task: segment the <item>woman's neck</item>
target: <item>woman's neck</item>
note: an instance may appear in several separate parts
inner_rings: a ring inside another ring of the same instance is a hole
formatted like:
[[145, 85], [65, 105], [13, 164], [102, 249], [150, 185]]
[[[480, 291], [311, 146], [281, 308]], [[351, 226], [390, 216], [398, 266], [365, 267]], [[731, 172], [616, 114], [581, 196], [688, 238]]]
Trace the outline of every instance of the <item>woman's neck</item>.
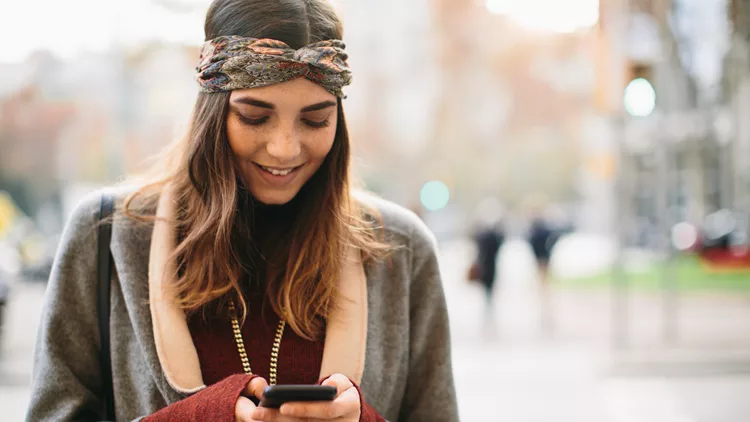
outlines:
[[238, 257], [251, 272], [247, 275], [253, 278], [264, 279], [269, 266], [276, 267], [277, 271], [281, 271], [286, 262], [290, 234], [294, 221], [298, 217], [300, 209], [300, 202], [295, 199], [285, 204], [273, 205], [264, 204], [252, 197], [248, 191], [242, 191], [239, 199], [235, 241], [240, 243], [236, 246]]
[[[261, 235], [268, 229], [275, 231], [281, 229], [285, 229], [291, 226], [298, 214], [299, 208], [298, 201], [293, 200], [284, 204], [265, 204], [252, 197], [249, 192], [244, 192], [240, 196], [239, 212], [248, 218], [243, 219], [251, 224], [250, 230]], [[254, 239], [257, 236], [253, 235]]]

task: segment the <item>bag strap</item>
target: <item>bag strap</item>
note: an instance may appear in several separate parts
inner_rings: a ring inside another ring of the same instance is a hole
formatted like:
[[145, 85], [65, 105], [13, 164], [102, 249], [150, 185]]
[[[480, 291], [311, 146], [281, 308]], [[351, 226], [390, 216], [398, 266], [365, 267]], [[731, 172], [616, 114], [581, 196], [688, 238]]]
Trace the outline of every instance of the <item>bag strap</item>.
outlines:
[[104, 193], [101, 198], [98, 229], [97, 273], [98, 279], [98, 315], [101, 347], [100, 352], [100, 365], [104, 398], [104, 409], [107, 421], [114, 421], [114, 397], [112, 379], [110, 344], [110, 294], [112, 259], [110, 245], [112, 230], [112, 221], [108, 218], [112, 215], [114, 207], [114, 198], [109, 194]]

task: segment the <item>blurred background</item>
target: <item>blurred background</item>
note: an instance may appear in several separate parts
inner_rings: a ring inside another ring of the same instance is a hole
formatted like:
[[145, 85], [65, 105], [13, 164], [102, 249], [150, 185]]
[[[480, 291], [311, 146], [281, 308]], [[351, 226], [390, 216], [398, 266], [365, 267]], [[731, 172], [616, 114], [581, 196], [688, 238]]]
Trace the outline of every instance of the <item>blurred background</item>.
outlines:
[[[344, 103], [355, 149], [357, 173], [367, 188], [418, 213], [437, 235], [452, 327], [454, 364], [462, 421], [745, 422], [750, 420], [750, 84], [750, 0], [338, 0], [355, 78]], [[51, 1], [27, 0], [0, 4], [0, 396], [3, 420], [22, 420], [28, 399], [32, 351], [48, 274], [63, 225], [81, 195], [145, 169], [142, 162], [184, 131], [197, 89], [193, 78], [208, 0]]]

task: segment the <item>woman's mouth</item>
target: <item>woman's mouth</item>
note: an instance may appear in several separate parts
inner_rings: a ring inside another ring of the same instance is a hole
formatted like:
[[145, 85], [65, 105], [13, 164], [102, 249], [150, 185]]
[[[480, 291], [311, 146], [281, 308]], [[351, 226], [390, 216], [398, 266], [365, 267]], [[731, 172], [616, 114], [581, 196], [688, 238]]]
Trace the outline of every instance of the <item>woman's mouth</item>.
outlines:
[[278, 187], [286, 185], [293, 181], [295, 177], [299, 172], [303, 165], [292, 167], [274, 167], [264, 166], [258, 163], [254, 163], [261, 177], [270, 185]]
[[259, 167], [267, 172], [272, 174], [276, 176], [285, 176], [296, 170], [299, 166], [298, 167], [286, 168], [282, 169], [258, 165]]

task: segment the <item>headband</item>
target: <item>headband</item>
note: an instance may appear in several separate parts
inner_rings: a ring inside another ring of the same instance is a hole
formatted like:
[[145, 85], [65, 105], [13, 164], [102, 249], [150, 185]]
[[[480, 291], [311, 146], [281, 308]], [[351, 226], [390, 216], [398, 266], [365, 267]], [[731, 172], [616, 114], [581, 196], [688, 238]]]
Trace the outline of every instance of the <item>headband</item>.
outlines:
[[346, 62], [348, 55], [344, 50], [346, 45], [340, 40], [329, 40], [313, 43], [296, 50], [279, 40], [250, 38], [237, 36], [221, 36], [205, 42], [201, 51], [200, 62], [197, 68], [197, 79], [203, 92], [220, 92], [271, 85], [289, 81], [300, 77], [304, 77], [318, 84], [337, 97], [344, 98], [342, 88], [351, 83], [351, 73]]

